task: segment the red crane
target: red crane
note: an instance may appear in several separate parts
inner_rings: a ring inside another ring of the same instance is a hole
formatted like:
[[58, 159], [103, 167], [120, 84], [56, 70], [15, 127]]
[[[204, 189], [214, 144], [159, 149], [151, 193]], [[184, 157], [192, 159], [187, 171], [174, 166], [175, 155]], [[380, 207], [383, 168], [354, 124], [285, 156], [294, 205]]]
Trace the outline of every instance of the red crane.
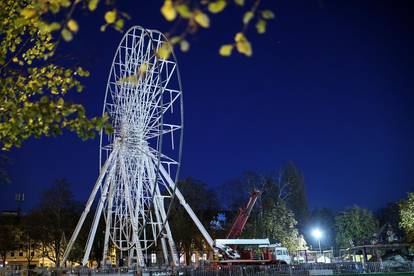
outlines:
[[249, 217], [252, 210], [257, 200], [257, 199], [261, 192], [255, 189], [251, 192], [249, 200], [246, 206], [242, 208], [240, 208], [237, 216], [228, 234], [227, 235], [226, 239], [233, 239], [238, 238], [241, 234]]

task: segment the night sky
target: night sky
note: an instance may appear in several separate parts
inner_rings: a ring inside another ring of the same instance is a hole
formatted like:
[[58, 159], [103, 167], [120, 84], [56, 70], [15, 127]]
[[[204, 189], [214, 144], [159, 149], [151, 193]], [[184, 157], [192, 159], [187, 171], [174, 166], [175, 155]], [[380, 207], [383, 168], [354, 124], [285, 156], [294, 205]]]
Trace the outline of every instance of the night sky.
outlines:
[[[183, 80], [185, 121], [183, 159], [181, 177], [192, 176], [205, 182], [211, 187], [217, 186], [250, 170], [266, 173], [274, 172], [291, 159], [304, 173], [310, 208], [327, 207], [338, 210], [356, 204], [373, 210], [386, 204], [404, 197], [408, 191], [414, 191], [413, 173], [414, 169], [414, 55], [414, 30], [413, 3], [408, 1], [322, 1], [271, 1], [277, 17], [268, 26], [266, 35], [247, 34], [253, 43], [254, 56], [250, 59], [237, 54], [229, 58], [220, 57], [217, 52], [220, 45], [232, 42], [234, 33], [240, 29], [242, 12], [234, 7], [213, 18], [211, 29], [200, 31], [191, 41], [191, 51], [177, 54]], [[71, 133], [57, 138], [30, 139], [19, 149], [12, 150], [9, 155], [13, 162], [9, 168], [13, 184], [1, 187], [0, 210], [15, 208], [14, 192], [26, 192], [26, 201], [23, 207], [27, 210], [36, 205], [40, 192], [57, 178], [68, 178], [77, 200], [86, 201], [98, 173], [98, 139], [82, 142]], [[62, 52], [68, 53], [91, 71], [91, 76], [85, 81], [86, 89], [82, 94], [74, 94], [73, 99], [85, 104], [90, 115], [99, 115], [102, 109], [107, 77], [114, 53], [123, 34], [110, 30], [101, 34], [99, 27], [103, 21], [102, 11], [98, 14], [88, 15], [80, 12], [74, 16], [80, 21], [80, 30], [74, 41], [63, 45]], [[159, 11], [162, 1], [128, 1], [130, 6], [122, 6], [132, 17], [127, 27], [138, 24], [148, 28], [168, 31], [170, 25], [162, 18]]]

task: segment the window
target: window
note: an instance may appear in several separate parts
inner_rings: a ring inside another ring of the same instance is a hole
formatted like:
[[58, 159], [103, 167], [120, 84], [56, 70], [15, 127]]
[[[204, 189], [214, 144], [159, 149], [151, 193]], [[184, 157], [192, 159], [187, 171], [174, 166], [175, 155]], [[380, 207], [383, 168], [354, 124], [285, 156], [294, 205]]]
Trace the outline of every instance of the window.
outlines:
[[33, 250], [30, 255], [33, 257], [35, 255]]
[[10, 256], [13, 257], [14, 257], [14, 252], [10, 252]]
[[23, 256], [23, 252], [19, 252], [19, 256]]

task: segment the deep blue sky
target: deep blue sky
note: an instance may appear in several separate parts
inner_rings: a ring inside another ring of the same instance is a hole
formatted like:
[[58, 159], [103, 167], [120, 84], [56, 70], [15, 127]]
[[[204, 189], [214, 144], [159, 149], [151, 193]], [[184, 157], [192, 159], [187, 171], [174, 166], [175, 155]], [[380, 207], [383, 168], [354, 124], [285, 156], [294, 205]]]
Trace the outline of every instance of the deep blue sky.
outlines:
[[[265, 172], [276, 171], [289, 160], [294, 161], [304, 174], [310, 207], [328, 207], [339, 209], [356, 204], [373, 209], [404, 197], [408, 191], [414, 191], [414, 131], [413, 127], [414, 87], [414, 20], [412, 16], [413, 6], [407, 1], [324, 1], [322, 8], [316, 1], [273, 1], [277, 19], [270, 23], [266, 35], [247, 34], [253, 42], [254, 54], [252, 59], [237, 55], [231, 58], [221, 58], [217, 53], [219, 46], [232, 41], [233, 34], [240, 29], [241, 14], [231, 9], [213, 19], [211, 29], [199, 33], [192, 41], [190, 53], [178, 54], [184, 89], [185, 123], [182, 176], [193, 176], [213, 187], [240, 175], [246, 170]], [[26, 193], [25, 209], [32, 207], [38, 200], [40, 191], [57, 178], [68, 178], [78, 200], [85, 201], [98, 174], [98, 139], [82, 142], [70, 133], [58, 138], [33, 139], [25, 143], [22, 149], [12, 150], [10, 156], [14, 162], [10, 169], [13, 184], [1, 188], [0, 209], [14, 209], [14, 192], [21, 191]], [[65, 45], [62, 50], [72, 55], [91, 71], [84, 93], [73, 98], [85, 104], [92, 116], [101, 112], [107, 77], [114, 52], [123, 34], [113, 31], [99, 32], [103, 14], [86, 15], [79, 13], [80, 31], [73, 42]], [[162, 1], [130, 1], [126, 8], [132, 17], [127, 26], [137, 24], [167, 32], [169, 26], [161, 17], [159, 11]]]

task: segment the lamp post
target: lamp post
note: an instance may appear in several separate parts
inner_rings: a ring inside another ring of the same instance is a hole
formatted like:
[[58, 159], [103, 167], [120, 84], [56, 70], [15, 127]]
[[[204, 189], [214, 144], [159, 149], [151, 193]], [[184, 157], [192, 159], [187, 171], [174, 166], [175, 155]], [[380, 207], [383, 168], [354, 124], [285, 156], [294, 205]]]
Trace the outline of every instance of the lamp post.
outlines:
[[320, 241], [322, 236], [322, 233], [320, 229], [317, 228], [312, 231], [312, 236], [313, 234], [314, 238], [316, 238], [318, 242], [320, 254], [322, 255], [321, 245]]

